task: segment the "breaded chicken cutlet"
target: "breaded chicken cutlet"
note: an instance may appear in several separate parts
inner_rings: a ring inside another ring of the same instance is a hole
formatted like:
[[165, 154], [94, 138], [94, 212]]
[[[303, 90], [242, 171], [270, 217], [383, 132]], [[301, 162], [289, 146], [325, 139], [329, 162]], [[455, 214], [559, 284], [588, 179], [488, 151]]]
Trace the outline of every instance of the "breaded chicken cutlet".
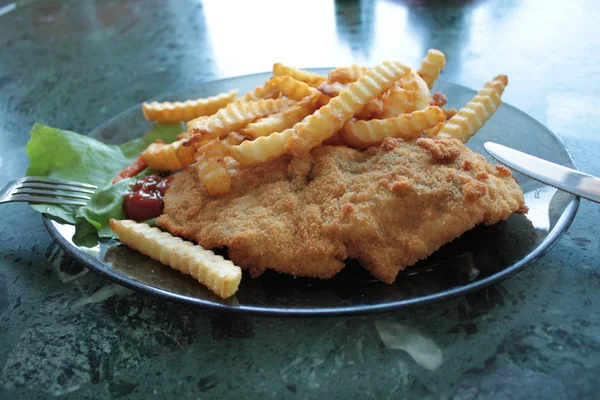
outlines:
[[516, 212], [526, 212], [522, 190], [508, 169], [488, 163], [482, 156], [471, 151], [458, 140], [449, 138], [421, 138], [407, 142], [389, 138], [379, 146], [360, 151], [345, 147], [323, 146], [313, 149], [307, 159], [285, 156], [262, 165], [232, 171], [232, 192], [224, 197], [210, 197], [200, 182], [194, 164], [176, 176], [165, 197], [164, 214], [158, 218], [157, 224], [175, 235], [194, 240], [207, 249], [227, 247], [229, 256], [233, 262], [256, 276], [268, 269], [299, 276], [330, 278], [343, 269], [346, 258], [356, 259], [377, 278], [388, 283], [393, 282], [399, 271], [430, 255], [443, 245], [479, 224], [493, 224]]

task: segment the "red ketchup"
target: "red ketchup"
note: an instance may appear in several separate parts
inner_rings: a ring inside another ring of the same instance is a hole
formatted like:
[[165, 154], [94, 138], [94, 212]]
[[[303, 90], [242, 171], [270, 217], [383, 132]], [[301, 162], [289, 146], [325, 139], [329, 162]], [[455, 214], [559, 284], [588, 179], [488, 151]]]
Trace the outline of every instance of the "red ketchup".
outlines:
[[139, 180], [131, 186], [132, 193], [124, 194], [123, 209], [128, 218], [137, 221], [143, 221], [157, 217], [161, 215], [164, 207], [163, 198], [171, 180], [172, 175], [166, 177], [162, 177], [155, 175], [151, 175]]

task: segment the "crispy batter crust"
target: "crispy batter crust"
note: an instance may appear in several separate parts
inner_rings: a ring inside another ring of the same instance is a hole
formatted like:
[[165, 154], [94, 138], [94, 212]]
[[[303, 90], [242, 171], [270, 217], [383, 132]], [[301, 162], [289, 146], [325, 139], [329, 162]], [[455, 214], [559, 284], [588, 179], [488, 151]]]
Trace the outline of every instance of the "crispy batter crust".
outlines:
[[480, 155], [472, 152], [457, 139], [423, 139], [407, 142], [387, 138], [381, 146], [362, 151], [343, 147], [323, 146], [314, 149], [309, 156], [302, 159], [285, 156], [263, 165], [232, 171], [232, 192], [225, 197], [211, 198], [198, 180], [193, 165], [176, 177], [165, 198], [165, 212], [156, 222], [174, 234], [194, 240], [207, 249], [228, 247], [231, 260], [257, 277], [267, 268], [294, 275], [330, 278], [342, 269], [346, 258], [356, 259], [379, 280], [392, 283], [399, 271], [430, 255], [442, 245], [481, 223], [492, 224], [505, 219], [512, 213], [525, 211], [523, 193], [510, 172], [491, 165]]

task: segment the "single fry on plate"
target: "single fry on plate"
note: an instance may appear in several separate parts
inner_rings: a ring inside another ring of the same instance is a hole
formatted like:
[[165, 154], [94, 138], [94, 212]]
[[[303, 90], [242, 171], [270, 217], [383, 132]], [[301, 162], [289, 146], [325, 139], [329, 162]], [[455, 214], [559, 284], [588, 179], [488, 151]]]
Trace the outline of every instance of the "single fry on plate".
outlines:
[[182, 102], [159, 102], [143, 103], [142, 108], [145, 118], [150, 121], [155, 121], [161, 123], [171, 123], [188, 121], [199, 117], [213, 114], [217, 111], [235, 100], [238, 91], [235, 89], [228, 92], [219, 94], [215, 96], [193, 100], [189, 100]]
[[294, 130], [292, 127], [281, 132], [273, 133], [267, 136], [259, 137], [251, 141], [245, 141], [239, 145], [230, 147], [229, 152], [232, 157], [242, 165], [253, 165], [260, 164], [279, 157], [285, 153], [284, 146], [293, 134]]
[[501, 96], [508, 83], [508, 79], [506, 75], [498, 75], [492, 80], [486, 83], [484, 87], [479, 91], [475, 97], [446, 122], [444, 126], [437, 135], [440, 137], [454, 137], [465, 142], [479, 130], [495, 112], [501, 103]]
[[286, 66], [280, 63], [275, 63], [273, 66], [273, 76], [289, 76], [300, 81], [304, 82], [313, 87], [319, 86], [326, 78], [322, 76], [300, 69], [294, 67]]
[[403, 114], [396, 117], [385, 119], [373, 119], [368, 121], [360, 120], [348, 121], [340, 131], [340, 135], [344, 141], [353, 147], [365, 149], [380, 143], [387, 137], [393, 137], [407, 140], [417, 138], [425, 131], [437, 125], [445, 120], [445, 115], [439, 107], [431, 106], [425, 109], [415, 111], [409, 114]]
[[432, 89], [435, 82], [439, 77], [441, 71], [445, 66], [446, 62], [444, 54], [438, 50], [434, 49], [430, 49], [427, 53], [426, 57], [422, 61], [421, 67], [419, 68], [418, 73], [423, 79], [426, 82], [429, 89]]
[[110, 219], [110, 227], [118, 235], [121, 242], [163, 264], [195, 278], [217, 295], [223, 298], [231, 297], [238, 289], [241, 278], [241, 269], [228, 260], [215, 254], [211, 251], [175, 236], [144, 224], [129, 220], [120, 220]]

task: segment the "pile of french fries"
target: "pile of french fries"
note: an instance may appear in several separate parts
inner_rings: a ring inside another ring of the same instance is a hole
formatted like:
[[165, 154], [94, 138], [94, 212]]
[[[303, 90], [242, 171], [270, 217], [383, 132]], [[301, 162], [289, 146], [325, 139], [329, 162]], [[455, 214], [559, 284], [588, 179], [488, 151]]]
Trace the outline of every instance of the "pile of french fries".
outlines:
[[[431, 48], [416, 71], [399, 62], [385, 62], [370, 69], [354, 65], [336, 68], [324, 76], [276, 63], [273, 67], [273, 76], [262, 85], [238, 99], [236, 89], [211, 97], [181, 102], [163, 102], [143, 103], [142, 110], [147, 120], [159, 122], [187, 122], [187, 129], [178, 136], [178, 140], [170, 144], [153, 143], [141, 155], [148, 166], [159, 171], [178, 171], [195, 162], [201, 182], [211, 196], [223, 196], [231, 192], [231, 180], [225, 158], [233, 158], [240, 167], [261, 164], [286, 154], [301, 157], [319, 145], [343, 145], [362, 150], [380, 144], [387, 136], [407, 140], [425, 135], [435, 137], [453, 137], [465, 142], [477, 132], [493, 114], [501, 103], [501, 96], [508, 82], [506, 75], [496, 76], [481, 89], [473, 99], [460, 110], [442, 109], [447, 99], [442, 93], [431, 94], [431, 90], [446, 62], [444, 53]], [[203, 249], [204, 259], [194, 261], [189, 249], [184, 251], [176, 245], [163, 249], [156, 232], [148, 232], [130, 221], [124, 224], [117, 221], [111, 224], [120, 232], [121, 241], [168, 265], [194, 276], [224, 298], [236, 292], [239, 278], [226, 260], [215, 261], [213, 253]], [[220, 282], [216, 266], [222, 266], [230, 272], [227, 283]], [[178, 258], [174, 263], [162, 256], [166, 250], [181, 255], [184, 265]], [[218, 287], [227, 287], [226, 291], [218, 291]], [[152, 246], [159, 249], [153, 256]], [[194, 273], [187, 265], [195, 265]]]
[[447, 100], [443, 94], [430, 92], [446, 62], [444, 54], [432, 48], [422, 61], [420, 68], [416, 71], [399, 62], [385, 62], [371, 69], [354, 65], [331, 70], [327, 77], [277, 63], [273, 67], [273, 76], [261, 86], [237, 99], [235, 90], [212, 97], [182, 102], [144, 103], [142, 108], [147, 120], [159, 122], [187, 122], [187, 129], [176, 142], [169, 144], [152, 144], [141, 154], [147, 164], [156, 170], [175, 171], [182, 169], [194, 161], [198, 163], [200, 179], [210, 194], [216, 196], [226, 195], [232, 189], [225, 158], [232, 157], [241, 166], [261, 164], [286, 154], [300, 157], [321, 144], [343, 145], [361, 149], [380, 144], [386, 137], [409, 139], [423, 135], [455, 137], [465, 142], [479, 130], [501, 104], [501, 96], [508, 82], [506, 76], [501, 75], [494, 78], [461, 110], [442, 110]]

